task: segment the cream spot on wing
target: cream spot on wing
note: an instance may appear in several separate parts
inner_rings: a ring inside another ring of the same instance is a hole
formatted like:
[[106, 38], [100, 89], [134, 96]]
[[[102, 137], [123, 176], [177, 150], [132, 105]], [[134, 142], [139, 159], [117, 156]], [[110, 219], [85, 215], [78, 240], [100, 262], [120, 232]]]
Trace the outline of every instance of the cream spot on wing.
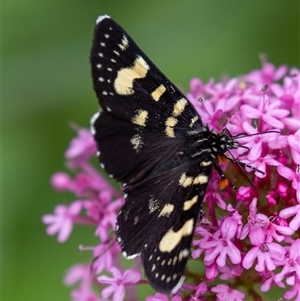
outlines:
[[180, 251], [179, 255], [179, 259], [178, 260], [180, 261], [184, 258], [189, 256], [189, 250], [187, 249], [183, 249], [185, 250]]
[[172, 115], [175, 117], [179, 116], [184, 110], [186, 105], [188, 104], [186, 103], [188, 103], [186, 99], [182, 98], [180, 99], [176, 102], [174, 106]]
[[132, 67], [123, 68], [118, 71], [114, 84], [115, 91], [120, 95], [130, 95], [134, 94], [133, 85], [133, 80], [135, 79], [144, 78], [146, 75], [150, 67], [149, 66], [144, 59], [140, 56], [138, 56], [136, 60], [134, 62]]
[[136, 115], [131, 119], [132, 123], [142, 126], [145, 126], [147, 118], [148, 118], [148, 112], [144, 110], [138, 110]]
[[183, 173], [180, 178], [179, 180], [179, 184], [184, 187], [188, 187], [188, 186], [192, 185], [194, 179], [195, 178], [186, 176], [186, 173]]
[[195, 196], [190, 200], [185, 201], [183, 206], [183, 210], [186, 211], [190, 209], [196, 202], [197, 204], [198, 198], [197, 194], [196, 196]]
[[177, 124], [178, 120], [177, 119], [173, 117], [168, 117], [170, 118], [167, 118], [166, 122], [166, 126], [173, 127]]
[[143, 144], [143, 142], [141, 136], [138, 134], [137, 134], [133, 136], [130, 141], [137, 153], [139, 152]]
[[198, 119], [198, 116], [196, 116], [192, 118], [190, 123], [189, 126], [190, 127], [192, 128], [196, 121], [198, 121], [199, 117]]
[[174, 126], [177, 124], [178, 120], [174, 117], [168, 117], [165, 123], [166, 125], [165, 132], [168, 137], [174, 138], [175, 136], [174, 130]]
[[124, 34], [123, 37], [121, 41], [121, 44], [118, 44], [118, 45], [122, 51], [126, 50], [128, 48], [129, 44], [129, 43], [127, 38]]
[[193, 183], [194, 185], [201, 184], [205, 184], [207, 183], [209, 179], [208, 176], [201, 174], [197, 176], [194, 179]]
[[155, 210], [159, 209], [159, 202], [158, 200], [153, 198], [152, 196], [148, 203], [149, 212], [150, 214], [154, 212]]
[[212, 164], [212, 161], [204, 161], [200, 163], [200, 166], [205, 167], [206, 167]]
[[158, 217], [163, 216], [167, 216], [167, 217], [172, 213], [174, 209], [174, 205], [170, 204], [165, 204]]
[[160, 101], [159, 100], [161, 96], [166, 90], [165, 86], [161, 84], [159, 87], [154, 90], [151, 94], [152, 98], [156, 101]]
[[159, 250], [162, 252], [172, 252], [180, 242], [181, 241], [183, 237], [187, 236], [192, 235], [194, 227], [194, 220], [192, 219], [188, 219], [184, 224], [178, 231], [174, 232], [173, 228], [170, 229], [162, 238], [159, 244]]

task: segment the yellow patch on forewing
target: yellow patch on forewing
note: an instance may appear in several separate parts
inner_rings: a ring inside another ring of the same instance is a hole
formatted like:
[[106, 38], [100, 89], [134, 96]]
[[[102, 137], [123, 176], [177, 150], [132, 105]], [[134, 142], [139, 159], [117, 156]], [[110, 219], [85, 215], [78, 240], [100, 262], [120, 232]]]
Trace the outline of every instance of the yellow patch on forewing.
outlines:
[[148, 118], [148, 112], [145, 110], [138, 110], [137, 114], [131, 119], [132, 123], [142, 126], [145, 126], [147, 118]]
[[165, 86], [161, 84], [159, 87], [154, 90], [151, 94], [152, 98], [156, 101], [160, 101], [159, 100], [161, 96], [166, 90]]
[[196, 202], [197, 204], [198, 198], [197, 194], [196, 196], [195, 196], [190, 200], [185, 201], [183, 206], [183, 210], [186, 211], [190, 209]]
[[188, 102], [185, 98], [181, 98], [174, 104], [173, 108], [173, 112], [171, 113], [171, 117], [168, 117], [165, 123], [166, 125], [165, 132], [168, 137], [173, 138], [175, 137], [174, 126], [178, 123], [178, 119], [175, 117], [177, 117], [182, 114]]
[[179, 184], [184, 187], [186, 187], [190, 186], [193, 182], [194, 178], [192, 177], [188, 177], [187, 178], [186, 173], [183, 173], [180, 178], [179, 180]]
[[180, 242], [181, 241], [183, 237], [191, 235], [193, 233], [194, 221], [195, 220], [191, 219], [187, 221], [186, 221], [182, 227], [176, 232], [174, 232], [172, 227], [165, 235], [164, 235], [159, 244], [159, 250], [162, 252], [169, 252], [173, 251]]
[[175, 117], [179, 116], [184, 110], [186, 105], [187, 105], [187, 100], [183, 98], [182, 98], [178, 100], [174, 106], [172, 115]]
[[170, 204], [166, 204], [161, 211], [158, 217], [163, 216], [167, 216], [167, 217], [172, 213], [174, 209], [174, 205]]
[[172, 117], [168, 117], [165, 123], [166, 124], [165, 133], [166, 133], [168, 137], [173, 137], [171, 138], [175, 137], [174, 128], [175, 124], [176, 125], [178, 121], [176, 118]]
[[146, 75], [150, 67], [149, 66], [144, 59], [140, 56], [138, 56], [136, 60], [134, 62], [132, 67], [123, 68], [118, 71], [117, 76], [114, 82], [114, 87], [117, 94], [122, 95], [130, 95], [134, 94], [133, 85], [133, 80], [135, 79], [144, 78]]

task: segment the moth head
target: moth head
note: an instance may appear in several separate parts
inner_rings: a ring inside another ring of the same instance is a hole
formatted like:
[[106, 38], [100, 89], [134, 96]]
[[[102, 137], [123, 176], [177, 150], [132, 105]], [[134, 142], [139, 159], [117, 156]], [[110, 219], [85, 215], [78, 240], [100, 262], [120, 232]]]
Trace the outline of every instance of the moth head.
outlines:
[[240, 147], [240, 145], [231, 134], [227, 128], [224, 128], [221, 133], [218, 134], [218, 152], [220, 153], [224, 153], [231, 149], [236, 149]]

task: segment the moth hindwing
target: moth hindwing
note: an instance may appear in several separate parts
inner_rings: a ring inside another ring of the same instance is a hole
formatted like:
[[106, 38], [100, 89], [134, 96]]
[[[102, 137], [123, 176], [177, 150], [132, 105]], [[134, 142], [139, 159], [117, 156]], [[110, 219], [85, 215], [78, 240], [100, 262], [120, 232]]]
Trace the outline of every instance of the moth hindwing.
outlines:
[[108, 16], [104, 15], [97, 19], [90, 57], [94, 88], [102, 110], [92, 118], [91, 127], [98, 149], [98, 158], [103, 168], [117, 180], [123, 182], [125, 203], [122, 208], [117, 219], [117, 239], [125, 257], [132, 258], [141, 254], [142, 261], [148, 281], [157, 291], [175, 293], [182, 285], [187, 260], [189, 256], [194, 229], [201, 209], [202, 202], [212, 169], [217, 166], [217, 155], [225, 153], [228, 148], [236, 148], [236, 144], [226, 135], [220, 135], [209, 130], [207, 126], [202, 124], [201, 118], [188, 100], [161, 72], [141, 50], [124, 30]]

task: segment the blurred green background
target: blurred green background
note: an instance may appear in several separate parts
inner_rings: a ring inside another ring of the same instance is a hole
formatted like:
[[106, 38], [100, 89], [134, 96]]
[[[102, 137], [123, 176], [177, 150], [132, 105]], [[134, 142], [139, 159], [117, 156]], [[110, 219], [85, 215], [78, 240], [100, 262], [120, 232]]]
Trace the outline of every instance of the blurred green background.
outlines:
[[68, 125], [73, 121], [88, 128], [90, 116], [99, 108], [92, 87], [88, 57], [96, 16], [107, 13], [121, 24], [147, 54], [171, 80], [186, 92], [190, 79], [196, 76], [206, 81], [211, 77], [218, 79], [224, 74], [235, 76], [260, 67], [259, 54], [264, 52], [276, 66], [283, 64], [299, 67], [299, 0], [209, 1], [190, 0], [184, 1], [109, 1], [3, 0], [2, 5], [2, 40], [3, 44], [2, 71], [2, 121], [2, 245], [2, 300], [69, 300], [70, 289], [65, 287], [62, 282], [64, 271], [73, 264], [88, 259], [90, 254], [82, 254], [77, 251], [78, 244], [90, 245], [94, 243], [92, 228], [76, 227], [69, 241], [63, 244], [57, 243], [56, 238], [47, 236], [41, 220], [42, 215], [52, 211], [56, 204], [73, 199], [70, 195], [60, 194], [52, 190], [48, 182], [52, 173], [64, 169], [63, 154], [74, 134]]

